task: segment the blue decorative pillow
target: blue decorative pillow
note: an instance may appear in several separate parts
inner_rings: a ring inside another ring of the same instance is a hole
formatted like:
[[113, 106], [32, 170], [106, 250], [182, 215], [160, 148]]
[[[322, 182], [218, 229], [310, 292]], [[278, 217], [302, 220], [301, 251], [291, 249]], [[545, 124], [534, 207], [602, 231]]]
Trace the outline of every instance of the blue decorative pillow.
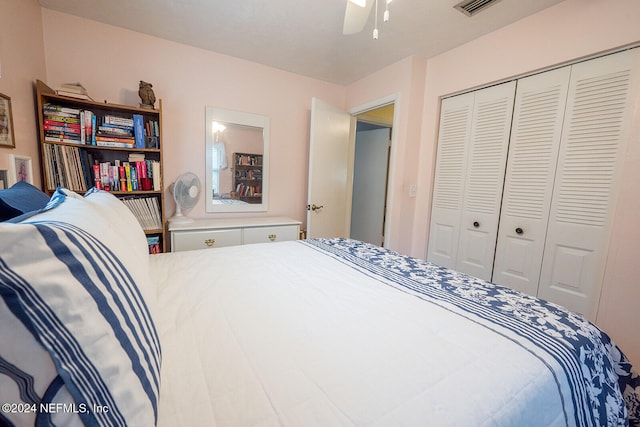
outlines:
[[35, 211], [44, 208], [49, 201], [49, 197], [39, 189], [24, 181], [20, 181], [8, 189], [0, 190], [0, 221], [5, 221], [31, 211]]
[[[147, 306], [149, 279], [144, 264], [148, 259], [144, 237], [135, 218], [126, 216], [127, 209], [113, 196], [104, 192], [92, 193], [83, 198], [66, 190], [55, 194], [48, 210], [21, 223], [0, 223], [0, 365], [0, 401], [9, 403], [35, 405], [36, 411], [0, 412], [0, 425], [67, 425], [81, 420], [86, 425], [107, 426], [156, 425], [160, 382], [160, 345], [151, 314]], [[40, 403], [67, 403], [54, 413], [42, 412]]]

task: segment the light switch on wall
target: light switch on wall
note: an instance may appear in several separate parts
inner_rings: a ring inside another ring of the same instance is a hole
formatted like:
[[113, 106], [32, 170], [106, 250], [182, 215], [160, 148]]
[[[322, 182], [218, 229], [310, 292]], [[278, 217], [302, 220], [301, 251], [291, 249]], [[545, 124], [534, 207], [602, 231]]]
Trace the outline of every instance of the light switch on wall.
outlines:
[[417, 191], [417, 185], [415, 184], [410, 184], [409, 187], [409, 197], [413, 198], [416, 197]]

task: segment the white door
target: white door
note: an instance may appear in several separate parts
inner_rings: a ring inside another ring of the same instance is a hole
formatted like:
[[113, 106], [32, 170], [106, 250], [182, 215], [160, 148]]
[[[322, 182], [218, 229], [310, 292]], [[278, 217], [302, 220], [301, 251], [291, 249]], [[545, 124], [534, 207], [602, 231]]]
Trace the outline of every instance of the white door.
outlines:
[[353, 144], [350, 137], [355, 121], [350, 114], [316, 98], [312, 98], [310, 133], [309, 173], [308, 191], [307, 238], [324, 237], [348, 237], [350, 223], [353, 165]]
[[355, 159], [354, 167], [351, 224], [350, 237], [359, 240], [381, 246], [383, 245], [383, 234], [386, 194], [387, 177], [390, 137], [390, 128], [376, 129], [356, 132]]
[[471, 122], [474, 100], [474, 93], [469, 93], [441, 100], [441, 114], [439, 127], [438, 146], [429, 238], [427, 259], [431, 262], [450, 268], [455, 268], [457, 255], [463, 198], [466, 164], [466, 153], [471, 131]]
[[492, 274], [505, 172], [515, 93], [516, 81], [499, 85], [476, 91], [475, 96], [465, 183], [465, 190], [461, 220], [458, 254], [455, 269], [482, 279], [491, 280]]
[[518, 80], [504, 191], [492, 281], [532, 295], [537, 295], [550, 207], [563, 123], [571, 67], [565, 67]]
[[631, 128], [633, 108], [638, 92], [638, 71], [640, 67], [640, 54], [639, 49], [616, 54], [574, 65], [572, 70], [567, 107], [554, 188], [538, 296], [560, 304], [595, 321], [608, 248], [612, 216], [615, 207], [621, 160], [624, 155]]

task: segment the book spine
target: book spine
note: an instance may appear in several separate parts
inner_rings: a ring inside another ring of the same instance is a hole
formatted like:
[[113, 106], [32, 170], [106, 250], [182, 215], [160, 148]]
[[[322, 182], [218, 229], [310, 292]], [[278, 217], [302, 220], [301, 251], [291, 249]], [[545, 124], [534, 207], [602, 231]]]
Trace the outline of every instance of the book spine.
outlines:
[[132, 143], [128, 143], [112, 141], [108, 141], [96, 140], [96, 144], [95, 145], [99, 146], [108, 147], [129, 148], [133, 148], [133, 144]]
[[103, 189], [101, 180], [100, 175], [100, 166], [98, 162], [96, 161], [93, 166], [94, 180], [94, 184], [97, 189]]
[[120, 191], [127, 191], [127, 181], [125, 171], [125, 166], [120, 166], [118, 167], [119, 171], [120, 183]]
[[91, 136], [91, 145], [96, 145], [96, 132], [97, 118], [94, 113], [91, 118], [92, 122]]
[[126, 178], [127, 190], [126, 191], [130, 192], [132, 191], [131, 174], [131, 170], [130, 165], [126, 163], [125, 166], [125, 174]]
[[109, 115], [105, 115], [103, 119], [103, 123], [108, 124], [128, 127], [133, 128], [134, 126], [133, 119], [124, 118], [116, 116]]
[[138, 175], [136, 167], [134, 166], [130, 168], [131, 186], [131, 190], [133, 191], [137, 191], [138, 189]]
[[75, 124], [79, 125], [80, 121], [79, 116], [74, 116], [70, 117], [59, 115], [46, 115], [45, 124], [52, 121], [57, 122]]
[[134, 128], [135, 146], [137, 148], [145, 148], [145, 134], [144, 129], [143, 116], [139, 114], [134, 114], [133, 117]]
[[76, 114], [76, 115], [80, 113], [80, 110], [75, 108], [68, 107], [64, 107], [54, 104], [48, 103], [43, 105], [43, 111], [48, 112], [54, 112], [72, 114]]
[[59, 135], [61, 136], [45, 136], [44, 140], [46, 141], [44, 142], [59, 142], [76, 144], [80, 144], [80, 140], [79, 139], [71, 138], [68, 137], [63, 134]]
[[80, 114], [80, 134], [81, 142], [82, 144], [86, 144], [86, 115], [85, 111], [81, 111]]

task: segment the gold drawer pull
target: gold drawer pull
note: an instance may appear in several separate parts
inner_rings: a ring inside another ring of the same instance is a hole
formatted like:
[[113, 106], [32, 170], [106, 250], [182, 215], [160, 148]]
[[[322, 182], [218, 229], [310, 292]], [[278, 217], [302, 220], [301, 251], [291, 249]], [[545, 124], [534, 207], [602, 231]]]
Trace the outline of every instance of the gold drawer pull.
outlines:
[[215, 243], [215, 239], [207, 239], [205, 240], [204, 241], [205, 245], [209, 247], [212, 247]]
[[272, 234], [268, 235], [269, 240], [274, 241], [275, 241], [275, 240], [277, 236], [276, 234]]

